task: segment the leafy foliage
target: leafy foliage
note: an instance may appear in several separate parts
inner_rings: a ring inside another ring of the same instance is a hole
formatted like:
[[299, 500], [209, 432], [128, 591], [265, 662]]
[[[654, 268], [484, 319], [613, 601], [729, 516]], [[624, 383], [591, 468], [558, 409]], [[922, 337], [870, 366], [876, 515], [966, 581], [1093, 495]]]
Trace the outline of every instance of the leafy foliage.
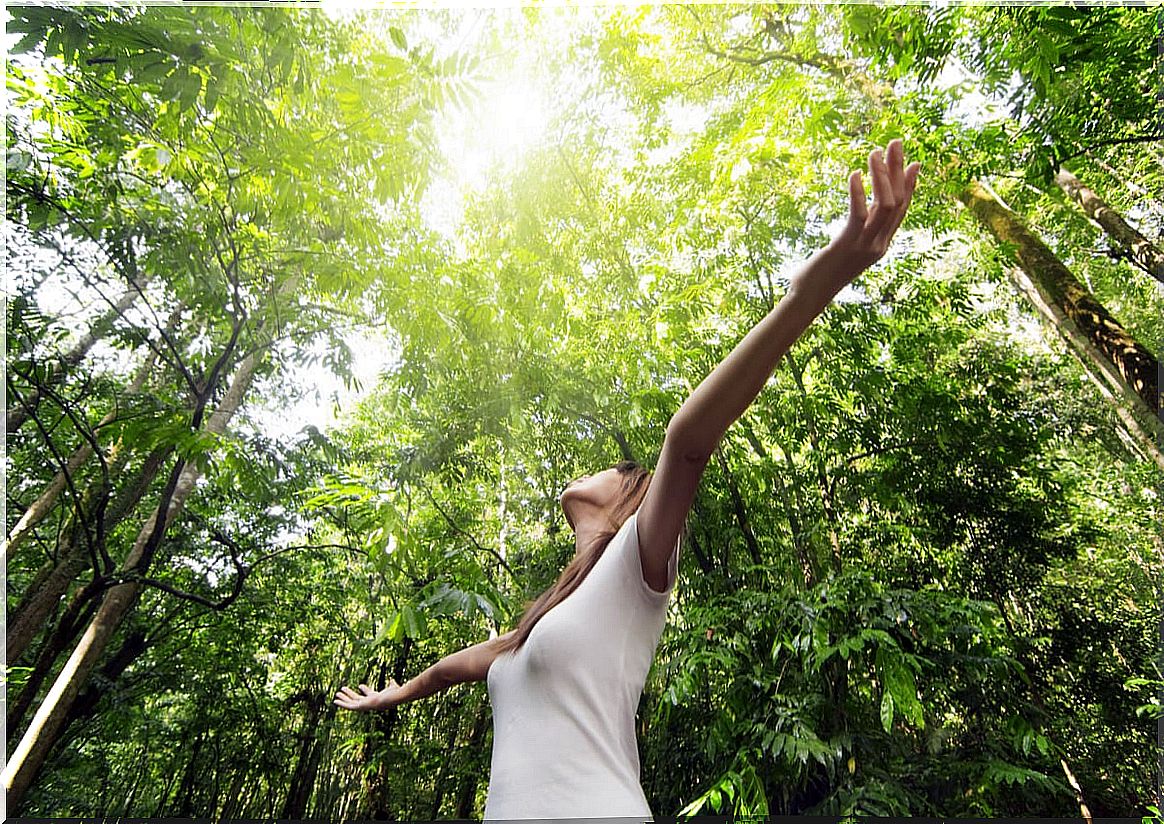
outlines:
[[[1133, 456], [1110, 404], [1037, 328], [991, 249], [951, 195], [984, 174], [1144, 343], [1159, 344], [1159, 290], [1094, 251], [1100, 237], [1047, 176], [1063, 160], [1128, 213], [1160, 176], [1147, 108], [1147, 12], [1133, 9], [805, 6], [757, 5], [481, 12], [476, 24], [452, 12], [325, 15], [318, 10], [160, 7], [14, 7], [7, 28], [20, 38], [8, 75], [8, 398], [31, 412], [8, 436], [9, 540], [64, 472], [52, 503], [7, 555], [10, 628], [55, 573], [68, 581], [10, 671], [15, 745], [101, 591], [129, 579], [145, 583], [21, 810], [22, 815], [469, 818], [482, 811], [491, 744], [486, 688], [471, 685], [373, 717], [338, 714], [330, 699], [341, 683], [384, 686], [509, 626], [573, 554], [556, 499], [565, 481], [628, 456], [652, 464], [670, 416], [697, 383], [782, 296], [797, 263], [824, 241], [847, 206], [840, 180], [898, 134], [926, 174], [892, 258], [860, 277], [798, 343], [710, 463], [683, 545], [681, 581], [638, 715], [643, 784], [655, 812], [973, 817], [1076, 814], [1072, 774], [1094, 816], [1147, 814], [1161, 678], [1155, 647], [1162, 584], [1159, 472]], [[451, 121], [493, 118], [490, 71], [503, 80], [517, 43], [553, 95], [542, 136], [471, 184], [459, 179]], [[388, 343], [374, 382], [326, 433], [297, 419], [279, 433], [262, 408], [291, 419], [305, 369], [358, 389], [373, 330]], [[179, 459], [201, 477], [148, 569], [119, 570]], [[239, 414], [219, 432], [204, 425], [248, 362], [256, 365]], [[453, 223], [437, 227], [431, 198], [444, 187], [460, 197]], [[1149, 203], [1136, 213], [1158, 230], [1161, 212]], [[1007, 109], [972, 113], [993, 94]]]

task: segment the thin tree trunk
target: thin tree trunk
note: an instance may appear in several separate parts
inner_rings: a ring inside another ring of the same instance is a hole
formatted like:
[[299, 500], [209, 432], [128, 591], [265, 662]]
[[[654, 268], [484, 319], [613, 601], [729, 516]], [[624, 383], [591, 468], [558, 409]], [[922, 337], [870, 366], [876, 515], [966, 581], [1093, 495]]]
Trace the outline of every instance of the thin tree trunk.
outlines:
[[[456, 818], [461, 819], [470, 819], [472, 815], [481, 773], [477, 770], [469, 769], [464, 772], [458, 796]], [[470, 753], [474, 753], [481, 748], [485, 733], [488, 727], [488, 714], [486, 710], [486, 703], [482, 702], [479, 706], [475, 717], [468, 745]]]
[[[99, 683], [115, 683], [125, 670], [139, 658], [150, 646], [146, 632], [140, 629], [135, 629], [126, 637], [121, 646], [113, 656], [101, 666]], [[91, 716], [96, 709], [98, 703], [106, 692], [105, 688], [96, 684], [90, 684], [81, 693], [73, 705], [65, 724], [66, 729], [76, 722]]]
[[834, 572], [839, 573], [842, 568], [842, 557], [839, 537], [836, 531], [837, 517], [830, 485], [824, 466], [825, 456], [819, 441], [815, 417], [807, 403], [808, 395], [803, 379], [804, 367], [798, 365], [791, 352], [787, 352], [786, 359], [790, 367], [790, 372], [805, 404], [804, 415], [812, 451], [812, 460], [816, 473], [832, 556]]
[[1164, 285], [1164, 252], [1124, 220], [1122, 216], [1112, 208], [1068, 170], [1061, 167], [1054, 180], [1072, 200], [1080, 205], [1089, 218], [1101, 227], [1122, 252], [1127, 259]]
[[321, 696], [317, 694], [307, 695], [306, 702], [307, 708], [305, 718], [299, 732], [299, 746], [295, 766], [292, 771], [286, 799], [279, 817], [286, 819], [300, 819], [304, 817], [314, 784], [316, 770], [318, 766], [318, 749], [316, 742], [319, 726], [324, 713]]
[[82, 549], [82, 543], [71, 536], [67, 536], [63, 556], [58, 563], [47, 562], [29, 587], [29, 593], [20, 602], [15, 612], [8, 617], [6, 639], [8, 664], [16, 664], [20, 662], [33, 641], [49, 621], [51, 615], [70, 586], [91, 564]]
[[[811, 588], [817, 579], [818, 573], [812, 560], [810, 553], [806, 551], [803, 528], [799, 520], [796, 508], [791, 500], [782, 473], [776, 471], [771, 474], [783, 504], [789, 529], [789, 539], [798, 563], [802, 570], [805, 588]], [[771, 458], [746, 418], [739, 422], [741, 430], [756, 454], [761, 460], [767, 461]]]
[[702, 572], [706, 575], [712, 574], [713, 569], [710, 560], [700, 544], [694, 532], [690, 529], [686, 534], [684, 539], [690, 546], [694, 554]]
[[207, 733], [203, 732], [196, 737], [186, 765], [185, 771], [174, 802], [174, 808], [171, 812], [172, 817], [179, 818], [193, 817], [194, 810], [192, 809], [193, 793], [199, 782], [198, 768], [200, 765], [198, 759], [206, 739]]
[[[61, 368], [51, 371], [43, 383], [43, 387], [51, 387], [61, 382], [81, 361], [96, 342], [107, 334], [113, 323], [129, 309], [138, 298], [139, 290], [131, 286], [121, 297], [112, 309], [96, 319], [84, 337], [67, 353], [61, 359]], [[41, 392], [39, 388], [35, 388], [24, 396], [21, 402], [6, 409], [6, 432], [9, 437], [16, 432], [36, 410], [41, 399]]]
[[[306, 816], [307, 804], [311, 801], [314, 789], [319, 779], [319, 771], [325, 749], [325, 742], [318, 739], [318, 727], [316, 733], [313, 737], [312, 746], [307, 767], [304, 774], [304, 781], [306, 789], [303, 809], [297, 817], [302, 818]], [[329, 701], [323, 713], [322, 727], [329, 730], [336, 711], [336, 705]]]
[[434, 797], [430, 814], [433, 820], [440, 818], [440, 809], [445, 796], [448, 783], [448, 775], [452, 768], [453, 760], [452, 755], [456, 750], [457, 738], [461, 728], [461, 723], [463, 719], [462, 710], [459, 706], [456, 713], [457, 717], [450, 721], [448, 734], [445, 740], [444, 750], [450, 757], [443, 759], [434, 782]]
[[[57, 472], [53, 479], [37, 499], [25, 510], [0, 549], [0, 562], [9, 563], [10, 554], [16, 551], [31, 533], [33, 528], [43, 520], [52, 509], [60, 494], [66, 487], [68, 479], [75, 478], [77, 471], [94, 454], [91, 446], [87, 441], [72, 454], [66, 462], [65, 468]], [[111, 417], [106, 415], [105, 423]]]
[[824, 565], [811, 532], [805, 529], [798, 514], [807, 510], [801, 492], [801, 487], [796, 481], [796, 466], [792, 458], [790, 450], [778, 439], [774, 438], [783, 460], [787, 476], [793, 479], [791, 483], [786, 485], [781, 481], [781, 488], [784, 495], [790, 527], [801, 565], [805, 572], [806, 586], [811, 586], [821, 578], [821, 569]]
[[753, 532], [742, 497], [732, 474], [723, 455], [722, 446], [715, 450], [716, 457], [725, 478], [735, 517], [745, 541], [749, 554], [754, 565], [758, 566], [762, 565], [762, 557], [758, 542]]
[[[79, 534], [71, 533], [56, 563], [48, 562], [37, 575], [8, 621], [6, 637], [8, 660], [14, 662], [20, 659], [42, 628], [70, 586], [84, 570], [91, 567], [91, 559], [85, 554], [86, 546]], [[104, 531], [107, 535], [132, 512], [149, 488], [161, 467], [172, 451], [172, 447], [159, 447], [146, 459], [133, 482], [123, 487], [106, 513]]]
[[[388, 784], [391, 765], [382, 759], [377, 770], [366, 775], [364, 783], [364, 806], [373, 820], [389, 820], [393, 815], [387, 806]], [[371, 721], [379, 734], [370, 740], [379, 741], [381, 746], [389, 746], [399, 720], [400, 706], [394, 706], [385, 712], [376, 714]], [[392, 664], [392, 677], [399, 683], [404, 683], [409, 660], [414, 644], [412, 637], [405, 636]], [[387, 684], [388, 669], [386, 662], [382, 662], [375, 686], [379, 690], [383, 690]], [[368, 749], [364, 749], [364, 760], [369, 757]]]
[[57, 660], [70, 644], [74, 643], [82, 628], [94, 615], [99, 605], [99, 588], [97, 584], [91, 583], [75, 592], [51, 634], [44, 641], [36, 658], [33, 669], [16, 699], [9, 705], [6, 720], [10, 748], [15, 745], [11, 738], [23, 729], [25, 716], [34, 702], [41, 687], [51, 674]]
[[[6, 562], [25, 540], [35, 526], [41, 522], [51, 510], [61, 492], [66, 488], [68, 479], [75, 477], [78, 470], [93, 454], [92, 444], [86, 440], [69, 458], [64, 469], [59, 471], [37, 500], [23, 513], [0, 549], [0, 562]], [[152, 351], [135, 375], [125, 394], [131, 396], [140, 394], [155, 364], [156, 356]], [[94, 431], [115, 421], [120, 410], [116, 406], [104, 416]], [[111, 448], [110, 463], [116, 462], [118, 455], [125, 455], [120, 447], [124, 446], [120, 441]], [[166, 328], [167, 333], [172, 332], [180, 315], [179, 310], [175, 310], [169, 318]], [[111, 466], [110, 473], [115, 475], [115, 471]]]
[[[218, 821], [235, 819], [242, 810], [242, 789], [247, 777], [247, 770], [243, 768], [234, 772], [226, 795], [218, 809], [219, 813]], [[211, 805], [216, 804], [216, 799], [211, 798]]]
[[1119, 393], [1138, 406], [1140, 412], [1154, 418], [1159, 415], [1158, 361], [1155, 357], [1123, 328], [1074, 276], [1052, 251], [1029, 230], [1018, 217], [1003, 205], [980, 182], [974, 181], [959, 195], [973, 215], [990, 231], [999, 242], [1013, 248], [1019, 265], [1047, 309], [1038, 308], [1053, 319], [1079, 354], [1093, 361], [1098, 369], [1119, 388]]
[[[63, 730], [70, 708], [92, 672], [114, 632], [135, 604], [142, 586], [134, 581], [111, 587], [86, 631], [39, 708], [36, 715], [3, 772], [4, 783], [9, 792], [8, 801], [12, 808], [19, 809], [23, 797]], [[167, 527], [179, 513], [192, 493], [200, 472], [193, 464], [178, 462], [159, 504], [141, 531], [122, 567], [123, 572], [132, 574], [146, 571]], [[252, 353], [243, 359], [222, 402], [207, 423], [206, 430], [220, 435], [241, 404], [259, 363], [257, 353]]]

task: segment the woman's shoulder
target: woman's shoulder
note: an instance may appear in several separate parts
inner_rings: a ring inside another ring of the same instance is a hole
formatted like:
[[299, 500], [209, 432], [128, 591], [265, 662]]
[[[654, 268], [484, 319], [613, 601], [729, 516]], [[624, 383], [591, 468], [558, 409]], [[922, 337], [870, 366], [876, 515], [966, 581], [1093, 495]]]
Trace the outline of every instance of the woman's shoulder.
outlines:
[[[674, 587], [677, 568], [678, 540], [666, 568], [667, 581], [649, 580], [648, 570], [644, 567], [641, 549], [642, 542], [637, 510], [624, 523], [612, 543], [619, 542], [616, 550], [621, 557], [623, 574], [629, 579], [631, 586], [644, 596], [651, 605], [665, 603]], [[662, 589], [651, 585], [663, 583]]]

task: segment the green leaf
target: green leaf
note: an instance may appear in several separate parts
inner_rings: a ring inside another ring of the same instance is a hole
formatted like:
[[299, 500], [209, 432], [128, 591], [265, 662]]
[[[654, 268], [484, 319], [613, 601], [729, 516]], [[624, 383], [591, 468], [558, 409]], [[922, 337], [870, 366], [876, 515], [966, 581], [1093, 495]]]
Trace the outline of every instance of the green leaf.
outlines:
[[887, 733], [891, 731], [894, 717], [894, 702], [893, 697], [887, 690], [883, 695], [880, 708], [880, 717], [883, 728]]

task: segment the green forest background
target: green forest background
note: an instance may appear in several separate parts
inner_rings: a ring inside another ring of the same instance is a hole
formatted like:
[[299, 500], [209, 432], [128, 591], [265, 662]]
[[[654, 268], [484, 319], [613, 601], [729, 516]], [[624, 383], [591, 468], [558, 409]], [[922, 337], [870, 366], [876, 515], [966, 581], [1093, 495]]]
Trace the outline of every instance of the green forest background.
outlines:
[[[341, 684], [401, 682], [445, 655], [512, 625], [524, 602], [550, 583], [574, 550], [555, 498], [568, 480], [629, 457], [653, 465], [667, 421], [691, 389], [780, 298], [796, 265], [825, 243], [847, 207], [846, 174], [896, 136], [923, 179], [889, 257], [857, 280], [799, 342], [711, 461], [684, 540], [679, 586], [638, 714], [643, 786], [654, 811], [1000, 817], [1146, 815], [1160, 803], [1162, 523], [1158, 356], [1164, 342], [1164, 164], [1160, 8], [816, 5], [325, 11], [317, 8], [9, 6], [6, 75], [6, 489], [8, 814], [393, 819], [481, 816], [491, 748], [488, 696], [480, 683], [373, 716], [339, 712], [331, 699]], [[467, 175], [460, 137], [509, 127], [489, 90], [517, 75], [545, 93], [542, 131]], [[352, 399], [329, 425], [300, 419], [319, 386]]]

